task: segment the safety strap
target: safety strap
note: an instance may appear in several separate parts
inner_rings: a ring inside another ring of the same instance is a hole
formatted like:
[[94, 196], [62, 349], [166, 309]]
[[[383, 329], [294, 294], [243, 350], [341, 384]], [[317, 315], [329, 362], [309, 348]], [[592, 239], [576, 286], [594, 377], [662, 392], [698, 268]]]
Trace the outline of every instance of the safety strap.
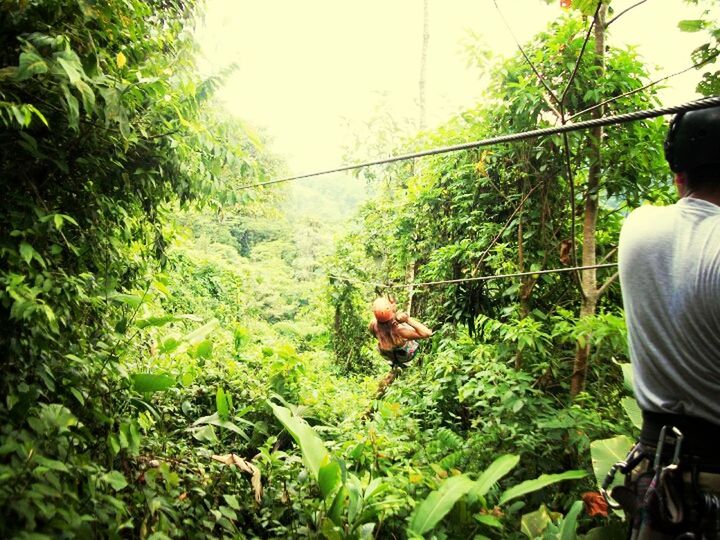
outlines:
[[[699, 480], [700, 468], [697, 459], [686, 457], [683, 451], [684, 435], [676, 426], [666, 425], [661, 428], [656, 444], [652, 451], [642, 442], [637, 443], [624, 460], [614, 463], [601, 485], [601, 492], [610, 507], [614, 509], [622, 508], [630, 518], [634, 536], [656, 532], [666, 534], [673, 538], [687, 538], [720, 539], [720, 498], [716, 493], [701, 493]], [[626, 476], [625, 484], [612, 488], [612, 498], [607, 491], [613, 481], [618, 470]], [[645, 472], [630, 477], [644, 459], [649, 466]], [[688, 471], [692, 472], [689, 485], [684, 475]]]

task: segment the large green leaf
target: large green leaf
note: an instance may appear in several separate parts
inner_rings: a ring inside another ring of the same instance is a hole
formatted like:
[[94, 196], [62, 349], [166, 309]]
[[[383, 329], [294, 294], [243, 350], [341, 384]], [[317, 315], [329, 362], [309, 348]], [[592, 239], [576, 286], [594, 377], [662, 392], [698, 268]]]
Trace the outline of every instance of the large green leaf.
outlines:
[[471, 490], [475, 486], [475, 482], [465, 475], [458, 475], [446, 479], [438, 490], [431, 492], [415, 509], [410, 519], [409, 531], [418, 535], [422, 535], [434, 528], [440, 521], [452, 508], [457, 501]]
[[634, 392], [634, 377], [631, 363], [622, 363], [620, 365], [622, 370], [623, 376], [624, 385], [630, 392]]
[[548, 525], [552, 522], [553, 516], [547, 509], [545, 505], [541, 505], [536, 511], [523, 514], [521, 520], [521, 531], [531, 539], [542, 538], [544, 532]]
[[314, 479], [318, 481], [321, 467], [329, 462], [329, 454], [323, 442], [312, 427], [303, 419], [291, 413], [291, 411], [285, 407], [270, 403], [270, 405], [276, 418], [280, 421], [299, 446], [301, 450], [303, 461], [312, 474]]
[[71, 50], [66, 50], [56, 55], [56, 60], [66, 75], [70, 83], [74, 85], [83, 78], [84, 71], [78, 55]]
[[487, 468], [476, 482], [471, 492], [474, 496], [484, 496], [490, 488], [515, 467], [519, 461], [519, 456], [507, 454], [499, 457]]
[[219, 321], [216, 318], [206, 324], [183, 337], [182, 341], [190, 345], [196, 344], [205, 339], [206, 336], [211, 332], [219, 325]]
[[570, 510], [564, 518], [560, 529], [559, 540], [576, 540], [576, 533], [578, 517], [583, 508], [583, 501], [575, 501]]
[[332, 460], [320, 467], [318, 478], [318, 483], [322, 496], [326, 498], [335, 491], [335, 490], [342, 482], [342, 470], [340, 465], [336, 460]]
[[48, 67], [44, 59], [35, 52], [22, 52], [19, 57], [19, 64], [16, 76], [16, 80], [21, 81], [31, 77], [36, 74], [46, 73], [48, 71]]
[[345, 486], [341, 486], [334, 498], [328, 512], [328, 517], [335, 523], [339, 525], [342, 524], [342, 511], [345, 506], [345, 503], [349, 496], [349, 491]]
[[503, 504], [513, 499], [538, 490], [561, 481], [579, 479], [583, 478], [588, 474], [584, 471], [580, 470], [571, 470], [561, 473], [548, 475], [544, 474], [535, 479], [523, 482], [506, 490], [500, 497], [499, 504]]
[[128, 483], [124, 475], [120, 472], [116, 470], [112, 470], [102, 476], [101, 480], [105, 482], [109, 485], [116, 491], [120, 491], [126, 487], [127, 487]]
[[636, 399], [629, 397], [625, 397], [621, 400], [621, 404], [626, 413], [635, 427], [639, 429], [642, 427], [642, 412]]
[[[234, 423], [228, 420], [223, 420], [216, 412], [211, 415], [205, 416], [198, 419], [193, 423], [192, 431], [197, 431], [195, 428], [199, 426], [208, 425], [216, 426], [233, 432], [239, 435], [249, 441], [248, 435], [238, 426]], [[252, 423], [243, 419], [235, 417], [236, 420], [252, 425]]]
[[133, 383], [133, 388], [139, 393], [164, 391], [175, 385], [175, 379], [169, 375], [163, 374], [158, 374], [138, 373], [131, 376]]
[[134, 324], [137, 328], [155, 327], [159, 327], [172, 322], [176, 322], [185, 320], [196, 321], [202, 320], [198, 316], [186, 314], [182, 314], [180, 315], [169, 315], [145, 318], [136, 320]]
[[707, 27], [708, 23], [707, 21], [700, 19], [695, 19], [693, 20], [682, 20], [678, 22], [678, 28], [682, 31], [691, 33], [700, 31]]
[[31, 245], [24, 241], [22, 241], [19, 247], [19, 251], [22, 258], [25, 262], [29, 264], [33, 257], [35, 251]]
[[219, 418], [223, 420], [227, 420], [229, 415], [229, 411], [230, 407], [228, 398], [223, 388], [218, 386], [216, 394], [216, 408]]
[[[600, 486], [612, 465], [619, 461], [624, 460], [633, 445], [633, 441], [626, 436], [622, 435], [613, 438], [593, 441], [590, 446], [591, 450], [591, 455], [593, 468], [598, 486]], [[622, 476], [618, 475], [612, 485], [621, 481]]]
[[141, 296], [131, 294], [115, 292], [109, 295], [109, 298], [118, 302], [126, 304], [133, 308], [138, 308], [143, 300]]

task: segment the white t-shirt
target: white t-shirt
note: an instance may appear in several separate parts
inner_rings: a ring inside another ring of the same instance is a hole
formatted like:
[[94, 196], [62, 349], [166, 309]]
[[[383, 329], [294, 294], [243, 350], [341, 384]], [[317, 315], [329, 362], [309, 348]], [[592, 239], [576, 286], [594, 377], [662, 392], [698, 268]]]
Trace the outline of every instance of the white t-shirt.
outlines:
[[629, 349], [634, 372], [635, 393], [642, 410], [698, 416], [720, 425], [720, 206], [699, 199], [683, 198], [674, 205], [666, 207], [643, 206], [632, 212], [622, 227], [619, 246], [619, 271], [628, 332]]

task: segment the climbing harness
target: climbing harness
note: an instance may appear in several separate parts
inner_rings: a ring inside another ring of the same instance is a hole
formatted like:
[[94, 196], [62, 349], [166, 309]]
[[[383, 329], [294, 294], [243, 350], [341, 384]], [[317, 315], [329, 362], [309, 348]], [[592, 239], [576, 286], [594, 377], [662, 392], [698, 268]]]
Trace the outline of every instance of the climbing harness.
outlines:
[[[663, 538], [720, 540], [720, 492], [701, 489], [702, 475], [707, 475], [698, 457], [683, 451], [686, 436], [674, 425], [667, 424], [662, 426], [654, 447], [639, 441], [623, 460], [617, 462], [611, 467], [602, 483], [600, 491], [610, 508], [624, 510], [631, 525], [631, 539], [648, 538], [647, 534], [663, 534]], [[625, 484], [610, 488], [618, 471], [625, 475]]]
[[379, 353], [390, 362], [393, 368], [399, 368], [406, 367], [413, 358], [419, 347], [418, 341], [413, 340], [408, 340], [402, 346], [394, 348], [390, 350], [385, 350], [378, 348]]

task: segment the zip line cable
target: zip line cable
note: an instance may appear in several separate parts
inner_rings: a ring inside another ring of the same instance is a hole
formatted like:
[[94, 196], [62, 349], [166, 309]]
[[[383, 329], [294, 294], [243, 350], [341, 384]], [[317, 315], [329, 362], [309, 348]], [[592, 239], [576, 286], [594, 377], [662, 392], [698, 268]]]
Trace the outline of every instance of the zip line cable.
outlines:
[[637, 111], [551, 127], [497, 136], [475, 141], [410, 153], [402, 154], [380, 159], [352, 164], [274, 180], [241, 186], [237, 189], [242, 190], [318, 176], [358, 169], [412, 159], [511, 142], [576, 131], [592, 127], [609, 126], [640, 120], [654, 118], [666, 115], [703, 109], [720, 105], [720, 96], [712, 96], [706, 98], [673, 106]]
[[531, 276], [576, 271], [604, 268], [616, 267], [618, 263], [604, 263], [592, 265], [559, 268], [504, 274], [499, 274], [465, 278], [414, 283], [396, 284], [385, 284], [360, 280], [334, 274], [326, 274], [332, 278], [352, 283], [358, 283], [380, 287], [395, 289], [403, 288], [413, 286], [413, 287], [432, 286], [446, 284], [450, 284], [479, 281], [488, 281], [498, 279]]

